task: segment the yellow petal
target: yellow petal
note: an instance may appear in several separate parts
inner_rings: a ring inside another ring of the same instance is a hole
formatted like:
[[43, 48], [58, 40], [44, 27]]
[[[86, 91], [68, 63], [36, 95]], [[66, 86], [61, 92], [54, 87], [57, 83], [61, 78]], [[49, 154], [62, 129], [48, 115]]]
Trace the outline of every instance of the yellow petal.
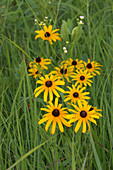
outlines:
[[62, 92], [63, 93], [65, 93], [65, 91], [61, 88], [57, 86], [56, 85], [56, 89]]
[[55, 85], [65, 85], [65, 82], [63, 81], [57, 81], [56, 80]]
[[46, 108], [41, 108], [41, 110], [48, 112], [50, 112], [50, 110]]
[[85, 133], [86, 131], [86, 122], [84, 118], [83, 123], [83, 128], [82, 132]]
[[80, 100], [78, 100], [78, 104], [80, 109], [82, 108], [82, 104]]
[[50, 33], [52, 29], [52, 25], [49, 25], [48, 30]]
[[53, 120], [51, 119], [49, 120], [48, 121], [46, 124], [45, 129], [47, 132], [50, 125]]
[[59, 31], [59, 29], [56, 29], [52, 31], [52, 34], [56, 32], [57, 31]]
[[36, 35], [35, 38], [35, 40], [40, 37], [42, 37], [40, 35]]
[[51, 134], [54, 134], [55, 132], [56, 125], [56, 121], [53, 121], [52, 126]]
[[48, 88], [47, 88], [44, 93], [44, 101], [47, 102], [48, 90]]
[[96, 121], [92, 118], [88, 118], [88, 120], [96, 124], [97, 125]]
[[58, 123], [59, 128], [61, 132], [64, 132], [64, 129], [60, 120], [56, 123]]
[[88, 121], [87, 119], [88, 131], [90, 131], [90, 125]]
[[50, 44], [53, 44], [52, 40], [50, 38], [49, 40]]
[[68, 97], [63, 101], [66, 102], [70, 100], [72, 99], [69, 97]]
[[46, 25], [44, 25], [44, 31], [47, 32], [47, 30], [48, 30]]
[[56, 96], [55, 101], [55, 107], [59, 106], [58, 105], [58, 98]]
[[44, 84], [43, 81], [39, 80], [35, 83], [42, 84]]
[[70, 127], [71, 127], [70, 123], [66, 121], [63, 117], [60, 117], [61, 121], [65, 126]]
[[45, 122], [50, 118], [47, 117], [45, 117], [41, 119], [38, 123], [39, 125]]
[[37, 97], [40, 93], [44, 91], [44, 88], [40, 89], [37, 93], [36, 91], [35, 97]]
[[42, 86], [37, 87], [34, 91], [34, 93], [35, 93], [44, 87]]
[[95, 114], [94, 115], [92, 114], [91, 113], [90, 117], [93, 118], [99, 119], [99, 116]]
[[52, 101], [53, 101], [53, 93], [49, 87], [49, 100]]
[[36, 30], [35, 33], [40, 33], [40, 31], [38, 30]]
[[82, 121], [82, 119], [80, 119], [77, 123], [76, 127], [75, 128], [75, 129], [76, 134], [79, 129], [81, 125]]
[[56, 90], [54, 88], [53, 92], [59, 99], [60, 96]]

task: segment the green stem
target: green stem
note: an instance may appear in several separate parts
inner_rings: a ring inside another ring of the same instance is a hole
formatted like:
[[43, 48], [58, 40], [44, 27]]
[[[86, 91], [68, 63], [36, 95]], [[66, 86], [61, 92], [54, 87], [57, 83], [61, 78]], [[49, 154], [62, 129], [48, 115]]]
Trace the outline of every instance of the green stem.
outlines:
[[57, 136], [54, 137], [55, 143], [55, 158], [56, 166], [56, 170], [58, 170], [58, 161], [57, 163], [58, 158], [57, 155], [58, 157], [57, 152]]
[[54, 23], [54, 26], [56, 26], [58, 15], [61, 2], [61, 0], [59, 0], [58, 7], [56, 9], [56, 15]]
[[72, 144], [72, 170], [76, 170], [75, 165], [75, 152], [74, 147], [75, 143], [74, 142], [74, 138], [75, 134], [73, 130]]
[[89, 0], [87, 0], [87, 19], [88, 29], [89, 43], [89, 53], [91, 57], [91, 35], [90, 25], [90, 21], [89, 17], [90, 19], [89, 10]]
[[47, 41], [46, 43], [46, 50], [47, 58], [49, 58], [49, 45]]

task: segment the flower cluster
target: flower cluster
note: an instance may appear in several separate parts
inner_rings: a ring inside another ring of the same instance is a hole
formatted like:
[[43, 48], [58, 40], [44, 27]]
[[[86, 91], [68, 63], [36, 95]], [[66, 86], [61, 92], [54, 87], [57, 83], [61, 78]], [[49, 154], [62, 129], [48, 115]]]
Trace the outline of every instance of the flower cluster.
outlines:
[[[91, 61], [89, 58], [87, 62], [81, 60], [69, 58], [68, 59], [61, 62], [60, 64], [47, 74], [42, 74], [43, 70], [49, 70], [50, 66], [49, 67], [47, 66], [51, 64], [51, 59], [46, 59], [39, 57], [37, 57], [34, 61], [29, 63], [29, 77], [31, 74], [34, 78], [38, 78], [37, 82], [36, 80], [37, 87], [34, 91], [35, 98], [36, 97], [40, 96], [41, 93], [43, 93], [44, 102], [46, 102], [45, 108], [41, 108], [41, 110], [46, 112], [46, 114], [44, 114], [42, 119], [38, 122], [39, 125], [45, 122], [47, 122], [45, 128], [47, 132], [49, 127], [52, 123], [51, 134], [55, 134], [56, 124], [57, 123], [59, 128], [61, 132], [64, 132], [63, 124], [64, 125], [68, 127], [71, 127], [73, 122], [77, 122], [75, 128], [75, 132], [77, 132], [80, 128], [83, 123], [83, 125], [82, 132], [85, 133], [88, 126], [88, 132], [90, 129], [90, 123], [88, 122], [92, 122], [97, 125], [96, 120], [94, 119], [98, 119], [103, 116], [99, 113], [102, 110], [89, 104], [88, 101], [90, 98], [90, 92], [86, 92], [87, 86], [91, 86], [93, 82], [92, 78], [98, 74], [99, 75], [100, 75], [101, 65], [95, 61]], [[60, 40], [61, 42], [60, 33], [54, 33], [60, 29], [56, 29], [52, 31], [52, 25], [51, 25], [47, 28], [44, 24], [44, 29], [39, 30], [35, 31], [39, 35], [36, 35], [35, 39], [39, 38], [39, 37], [50, 42], [50, 44], [53, 44], [53, 41], [56, 42], [56, 40]], [[60, 104], [58, 104], [58, 99], [60, 99]], [[63, 50], [67, 50], [64, 47], [63, 48]]]

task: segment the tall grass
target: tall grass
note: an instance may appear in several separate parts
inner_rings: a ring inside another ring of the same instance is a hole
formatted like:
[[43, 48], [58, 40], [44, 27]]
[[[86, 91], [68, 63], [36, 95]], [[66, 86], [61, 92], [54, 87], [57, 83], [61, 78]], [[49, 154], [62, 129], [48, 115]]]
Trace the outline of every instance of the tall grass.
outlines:
[[[77, 1], [71, 0], [55, 0], [51, 0], [51, 4], [46, 0], [15, 0], [2, 0], [0, 3], [0, 70], [0, 128], [0, 170], [11, 169], [40, 169], [51, 169], [62, 170], [64, 167], [66, 170], [91, 169], [109, 169], [109, 170], [113, 169], [113, 129], [113, 54], [113, 1], [109, 0], [100, 0], [96, 1], [84, 0]], [[35, 35], [34, 31], [38, 28], [34, 23], [34, 20], [37, 16], [39, 22], [43, 20], [46, 15], [53, 20], [52, 25], [56, 28], [61, 28], [62, 22], [64, 20], [71, 19], [75, 28], [77, 19], [80, 15], [84, 15], [85, 17], [81, 35], [70, 48], [67, 56], [70, 57], [77, 56], [75, 58], [87, 60], [88, 57], [98, 62], [103, 65], [101, 75], [94, 78], [92, 87], [88, 89], [91, 91], [91, 103], [101, 109], [102, 109], [102, 118], [97, 121], [97, 126], [92, 125], [90, 133], [81, 134], [81, 129], [76, 135], [74, 131], [74, 125], [71, 129], [65, 128], [65, 133], [60, 133], [57, 128], [55, 135], [50, 135], [50, 129], [47, 134], [43, 125], [38, 126], [38, 122], [42, 116], [40, 108], [44, 106], [43, 97], [42, 95], [33, 99], [34, 95], [33, 92], [36, 86], [33, 77], [28, 77], [26, 60], [29, 62], [38, 56], [42, 56], [46, 58], [51, 58], [53, 66], [57, 66], [57, 63], [63, 60], [60, 55], [62, 52], [62, 48], [66, 41], [62, 41], [62, 45], [58, 42], [51, 46], [39, 39], [37, 41], [34, 39]], [[31, 106], [28, 108], [28, 103]]]

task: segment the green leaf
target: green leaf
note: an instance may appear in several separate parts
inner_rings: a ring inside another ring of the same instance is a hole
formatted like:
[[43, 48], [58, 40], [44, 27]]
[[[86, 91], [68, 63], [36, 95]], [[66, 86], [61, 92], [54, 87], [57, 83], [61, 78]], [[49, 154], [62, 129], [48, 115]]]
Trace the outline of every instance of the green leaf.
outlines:
[[73, 28], [71, 36], [71, 40], [74, 41], [78, 41], [80, 38], [82, 34], [82, 27], [80, 26], [76, 26], [78, 27]]
[[66, 41], [69, 40], [69, 39], [68, 31], [67, 22], [63, 20], [63, 22], [61, 26], [61, 38]]
[[97, 152], [95, 146], [94, 142], [91, 131], [90, 133], [90, 138], [92, 146], [92, 147], [94, 154], [95, 159], [97, 164], [98, 169], [101, 170], [102, 170], [101, 163]]
[[69, 32], [72, 32], [73, 27], [73, 23], [71, 19], [68, 18], [67, 23], [67, 27], [68, 25]]
[[10, 170], [15, 167], [15, 166], [26, 158], [38, 149], [46, 143], [52, 139], [50, 138], [51, 139], [47, 140], [41, 144], [32, 149], [24, 155], [22, 157], [21, 156], [19, 160], [15, 162], [12, 166], [7, 169], [8, 170]]

